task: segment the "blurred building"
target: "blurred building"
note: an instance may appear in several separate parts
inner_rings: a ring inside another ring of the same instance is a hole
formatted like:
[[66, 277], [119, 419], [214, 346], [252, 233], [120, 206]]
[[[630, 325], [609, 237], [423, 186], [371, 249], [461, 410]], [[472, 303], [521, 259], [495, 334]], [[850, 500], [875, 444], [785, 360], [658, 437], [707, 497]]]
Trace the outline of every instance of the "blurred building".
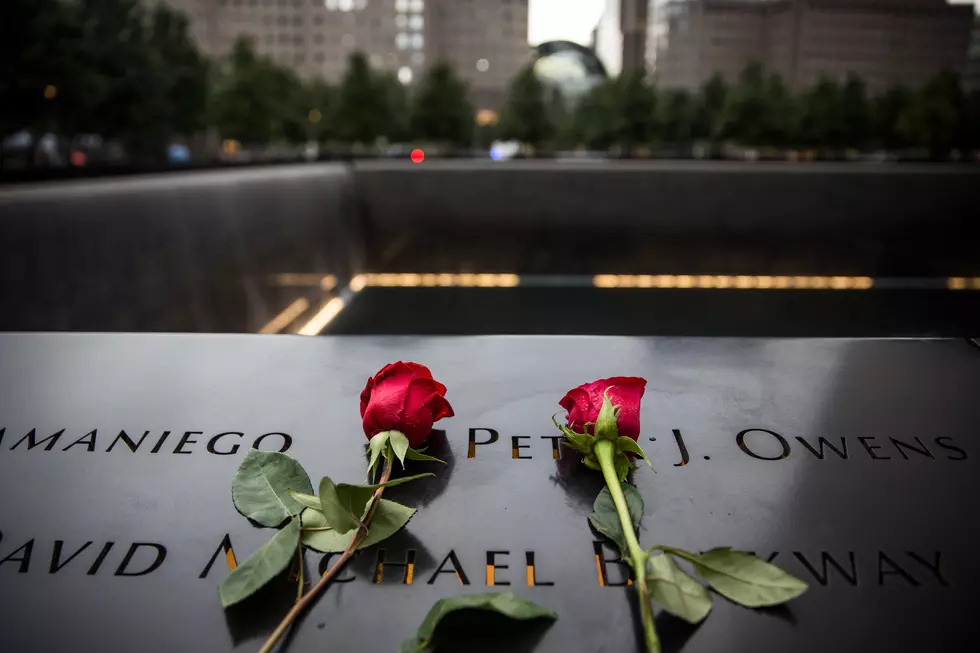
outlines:
[[647, 59], [661, 86], [695, 89], [717, 72], [733, 81], [748, 61], [757, 60], [781, 75], [790, 87], [801, 88], [814, 84], [822, 74], [839, 79], [852, 72], [864, 78], [872, 94], [897, 84], [917, 86], [944, 68], [964, 73], [974, 11], [969, 5], [949, 5], [946, 0], [651, 0]]
[[980, 90], [980, 16], [976, 16], [972, 32], [972, 38], [968, 55], [968, 60], [963, 77], [964, 87], [967, 91]]
[[529, 60], [530, 52], [527, 42], [527, 0], [164, 0], [190, 16], [192, 32], [203, 52], [212, 56], [227, 55], [239, 34], [253, 37], [258, 51], [306, 76], [320, 76], [334, 83], [342, 77], [348, 55], [356, 50], [367, 54], [373, 67], [393, 72], [406, 84], [418, 79], [430, 63], [443, 57], [469, 82], [472, 99], [479, 105], [501, 103], [508, 80]]
[[648, 6], [654, 4], [648, 0], [606, 0], [606, 7], [593, 34], [593, 48], [609, 73], [615, 75], [636, 70], [644, 70], [646, 63], [648, 23]]

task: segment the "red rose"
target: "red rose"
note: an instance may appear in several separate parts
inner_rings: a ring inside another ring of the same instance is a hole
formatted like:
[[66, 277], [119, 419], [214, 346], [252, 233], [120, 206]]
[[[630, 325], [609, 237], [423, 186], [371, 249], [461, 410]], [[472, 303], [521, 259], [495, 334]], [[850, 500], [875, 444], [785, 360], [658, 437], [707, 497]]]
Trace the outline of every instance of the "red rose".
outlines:
[[360, 398], [360, 410], [364, 431], [368, 439], [381, 432], [391, 430], [398, 430], [407, 437], [412, 448], [417, 448], [423, 444], [431, 431], [434, 422], [444, 417], [450, 417], [455, 414], [445, 397], [446, 387], [433, 379], [429, 368], [417, 363], [400, 361], [384, 366], [373, 378], [369, 378]]
[[573, 432], [594, 434], [594, 426], [603, 403], [604, 392], [608, 389], [608, 395], [613, 405], [620, 407], [617, 422], [619, 435], [637, 440], [640, 430], [640, 402], [645, 390], [646, 380], [638, 377], [612, 377], [585, 384], [570, 390], [558, 404], [568, 411], [567, 425]]

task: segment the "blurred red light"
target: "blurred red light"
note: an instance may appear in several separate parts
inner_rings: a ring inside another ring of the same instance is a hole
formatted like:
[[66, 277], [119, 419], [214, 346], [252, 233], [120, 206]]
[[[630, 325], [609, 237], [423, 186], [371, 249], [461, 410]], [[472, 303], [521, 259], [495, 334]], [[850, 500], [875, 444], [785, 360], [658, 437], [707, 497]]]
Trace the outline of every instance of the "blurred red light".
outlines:
[[70, 156], [70, 160], [72, 165], [76, 167], [84, 167], [87, 163], [87, 156], [84, 152], [78, 151], [73, 151]]
[[410, 155], [412, 162], [417, 164], [422, 162], [424, 159], [424, 153], [422, 149], [414, 149]]

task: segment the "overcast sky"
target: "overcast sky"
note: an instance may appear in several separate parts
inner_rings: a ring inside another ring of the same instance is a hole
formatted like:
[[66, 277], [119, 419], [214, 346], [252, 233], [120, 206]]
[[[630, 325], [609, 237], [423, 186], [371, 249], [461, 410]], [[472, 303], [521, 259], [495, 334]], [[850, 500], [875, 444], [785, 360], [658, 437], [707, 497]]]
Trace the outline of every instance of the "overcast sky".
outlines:
[[[529, 29], [528, 40], [533, 45], [546, 41], [560, 39], [589, 44], [591, 33], [606, 5], [606, 0], [529, 0]], [[980, 0], [949, 0], [954, 4], [973, 4], [980, 14]]]

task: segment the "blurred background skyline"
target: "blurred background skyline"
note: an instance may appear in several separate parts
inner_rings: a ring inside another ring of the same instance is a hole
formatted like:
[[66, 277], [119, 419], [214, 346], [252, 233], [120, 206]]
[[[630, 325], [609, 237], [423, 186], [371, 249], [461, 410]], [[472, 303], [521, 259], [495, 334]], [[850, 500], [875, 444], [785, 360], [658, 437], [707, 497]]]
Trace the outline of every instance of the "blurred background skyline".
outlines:
[[0, 329], [256, 331], [264, 333], [596, 333], [718, 335], [963, 336], [980, 330], [980, 235], [980, 22], [975, 5], [925, 0], [5, 0], [8, 57], [0, 58], [0, 130], [3, 140], [0, 210]]

